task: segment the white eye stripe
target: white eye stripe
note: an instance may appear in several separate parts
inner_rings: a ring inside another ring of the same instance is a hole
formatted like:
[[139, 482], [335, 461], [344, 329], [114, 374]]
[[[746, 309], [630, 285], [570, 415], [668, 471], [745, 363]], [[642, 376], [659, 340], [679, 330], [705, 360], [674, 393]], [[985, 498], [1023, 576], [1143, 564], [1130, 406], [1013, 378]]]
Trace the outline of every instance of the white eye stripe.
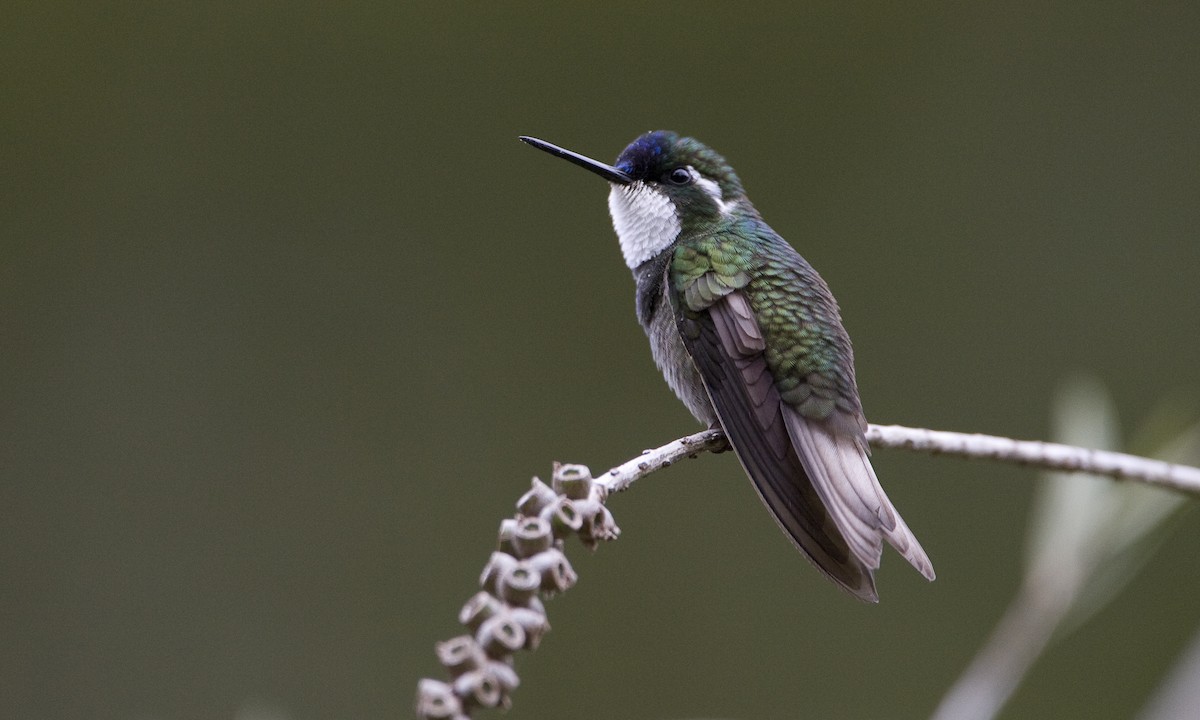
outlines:
[[[725, 215], [729, 213], [733, 203], [728, 203], [724, 201], [722, 192], [719, 185], [713, 180], [702, 177], [696, 180], [696, 184], [710, 196], [722, 214]], [[695, 174], [695, 170], [689, 166], [688, 170]]]

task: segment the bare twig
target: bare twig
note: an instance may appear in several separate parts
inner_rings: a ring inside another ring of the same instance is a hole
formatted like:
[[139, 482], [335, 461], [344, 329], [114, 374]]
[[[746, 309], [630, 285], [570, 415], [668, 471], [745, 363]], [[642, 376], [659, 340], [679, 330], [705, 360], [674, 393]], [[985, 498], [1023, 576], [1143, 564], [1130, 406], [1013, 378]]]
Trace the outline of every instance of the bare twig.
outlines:
[[[969, 458], [980, 458], [1066, 472], [1079, 472], [1156, 485], [1193, 495], [1200, 495], [1200, 468], [1170, 463], [1128, 454], [1039, 441], [1025, 441], [995, 436], [872, 424], [867, 430], [867, 438], [872, 447], [904, 449]], [[611, 492], [625, 491], [637, 480], [681, 459], [728, 447], [721, 430], [706, 430], [646, 451], [640, 456], [613, 468], [596, 480]]]
[[728, 447], [723, 431], [717, 430], [707, 430], [702, 432], [686, 436], [657, 448], [644, 451], [642, 455], [613, 468], [597, 479], [597, 483], [605, 486], [612, 493], [620, 492], [627, 489], [637, 480], [662, 468], [666, 467], [683, 458], [694, 457], [701, 453], [715, 451]]
[[1024, 441], [1001, 437], [895, 426], [870, 425], [867, 433], [868, 441], [874, 447], [899, 448], [971, 458], [983, 458], [1065, 472], [1079, 472], [1141, 482], [1169, 488], [1192, 495], [1200, 495], [1200, 468], [1175, 464], [1127, 454], [1038, 441]]
[[[729, 447], [723, 431], [709, 430], [689, 435], [645, 452], [594, 479], [584, 465], [555, 465], [553, 488], [534, 478], [533, 488], [517, 502], [517, 516], [501, 523], [499, 546], [481, 577], [482, 590], [465, 605], [459, 618], [471, 633], [437, 645], [439, 658], [451, 676], [450, 682], [423, 679], [418, 686], [417, 712], [424, 719], [465, 720], [476, 707], [508, 706], [509, 694], [519, 684], [512, 657], [517, 650], [534, 650], [549, 627], [539, 596], [567, 590], [577, 579], [564, 553], [566, 536], [577, 535], [588, 548], [620, 534], [605, 504], [608, 495], [628, 489], [635, 481], [685, 458]], [[871, 445], [992, 459], [1061, 470], [1078, 471], [1140, 481], [1200, 496], [1200, 469], [1121, 454], [1048, 443], [1019, 441], [1003, 438], [891, 426], [871, 426], [867, 436]]]

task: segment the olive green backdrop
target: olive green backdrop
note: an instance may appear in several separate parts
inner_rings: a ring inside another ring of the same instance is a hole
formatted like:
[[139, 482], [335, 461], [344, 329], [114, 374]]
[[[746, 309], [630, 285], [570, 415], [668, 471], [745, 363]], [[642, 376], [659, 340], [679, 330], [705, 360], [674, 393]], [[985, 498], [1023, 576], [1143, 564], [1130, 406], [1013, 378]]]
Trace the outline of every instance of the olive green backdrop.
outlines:
[[[1073, 371], [1093, 371], [1111, 387], [1129, 431], [1166, 398], [1197, 407], [1200, 331], [1200, 6], [1193, 3], [755, 3], [241, 2], [4, 3], [0, 129], [0, 716], [18, 718], [406, 718], [418, 677], [438, 674], [431, 645], [459, 632], [455, 617], [517, 496], [557, 458], [602, 468], [696, 428], [657, 374], [633, 312], [633, 287], [608, 223], [603, 182], [516, 142], [529, 133], [608, 160], [641, 131], [665, 127], [698, 136], [730, 158], [762, 212], [831, 282], [856, 345], [860, 388], [872, 421], [1045, 438], [1051, 392]], [[925, 718], [988, 633], [1019, 579], [1026, 510], [1037, 474], [1024, 469], [877, 451], [877, 470], [940, 572], [929, 586], [891, 553], [879, 575], [880, 606], [859, 605], [820, 578], [782, 538], [729, 453], [681, 464], [611, 502], [624, 536], [592, 556], [572, 548], [580, 585], [548, 605], [554, 632], [518, 665], [523, 682], [510, 717]], [[1185, 515], [1129, 591], [1047, 655], [1007, 711], [1010, 718], [1130, 717], [1198, 626], [1200, 514]]]

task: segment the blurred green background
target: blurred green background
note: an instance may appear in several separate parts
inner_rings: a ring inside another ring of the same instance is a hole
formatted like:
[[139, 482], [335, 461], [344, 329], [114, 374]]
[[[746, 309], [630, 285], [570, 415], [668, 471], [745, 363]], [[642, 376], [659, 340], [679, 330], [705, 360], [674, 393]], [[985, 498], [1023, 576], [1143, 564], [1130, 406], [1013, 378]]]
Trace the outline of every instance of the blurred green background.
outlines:
[[[5, 3], [0, 218], [0, 716], [16, 718], [407, 718], [418, 677], [440, 675], [431, 646], [459, 632], [455, 618], [518, 495], [557, 458], [601, 468], [697, 428], [653, 368], [597, 178], [517, 143], [529, 133], [607, 160], [643, 131], [665, 127], [697, 136], [729, 157], [761, 211], [831, 282], [856, 345], [860, 388], [872, 421], [1045, 438], [1050, 394], [1067, 374], [1086, 368], [1108, 383], [1130, 431], [1165, 398], [1199, 401], [1200, 5], [1193, 3], [680, 3], [242, 2]], [[572, 549], [580, 585], [548, 605], [554, 629], [538, 653], [521, 657], [513, 717], [921, 718], [929, 713], [990, 630], [1018, 581], [1033, 471], [879, 450], [875, 467], [940, 572], [930, 586], [890, 553], [879, 576], [882, 605], [861, 606], [821, 579], [781, 536], [730, 454], [684, 463], [611, 502], [624, 537], [593, 555]], [[1197, 627], [1199, 515], [1186, 515], [1129, 591], [1044, 659], [1008, 709], [1008, 718], [1130, 717]]]

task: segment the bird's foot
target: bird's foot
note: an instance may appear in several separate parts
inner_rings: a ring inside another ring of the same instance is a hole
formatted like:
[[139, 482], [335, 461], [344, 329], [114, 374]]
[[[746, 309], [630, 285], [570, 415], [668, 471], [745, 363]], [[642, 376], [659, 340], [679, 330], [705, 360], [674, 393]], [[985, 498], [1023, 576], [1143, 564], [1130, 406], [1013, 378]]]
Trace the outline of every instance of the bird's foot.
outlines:
[[724, 431], [718, 420], [710, 424], [708, 429], [711, 431], [717, 431], [722, 433], [721, 444], [718, 448], [711, 450], [711, 453], [718, 454], [726, 452], [732, 449], [727, 436], [724, 433]]

